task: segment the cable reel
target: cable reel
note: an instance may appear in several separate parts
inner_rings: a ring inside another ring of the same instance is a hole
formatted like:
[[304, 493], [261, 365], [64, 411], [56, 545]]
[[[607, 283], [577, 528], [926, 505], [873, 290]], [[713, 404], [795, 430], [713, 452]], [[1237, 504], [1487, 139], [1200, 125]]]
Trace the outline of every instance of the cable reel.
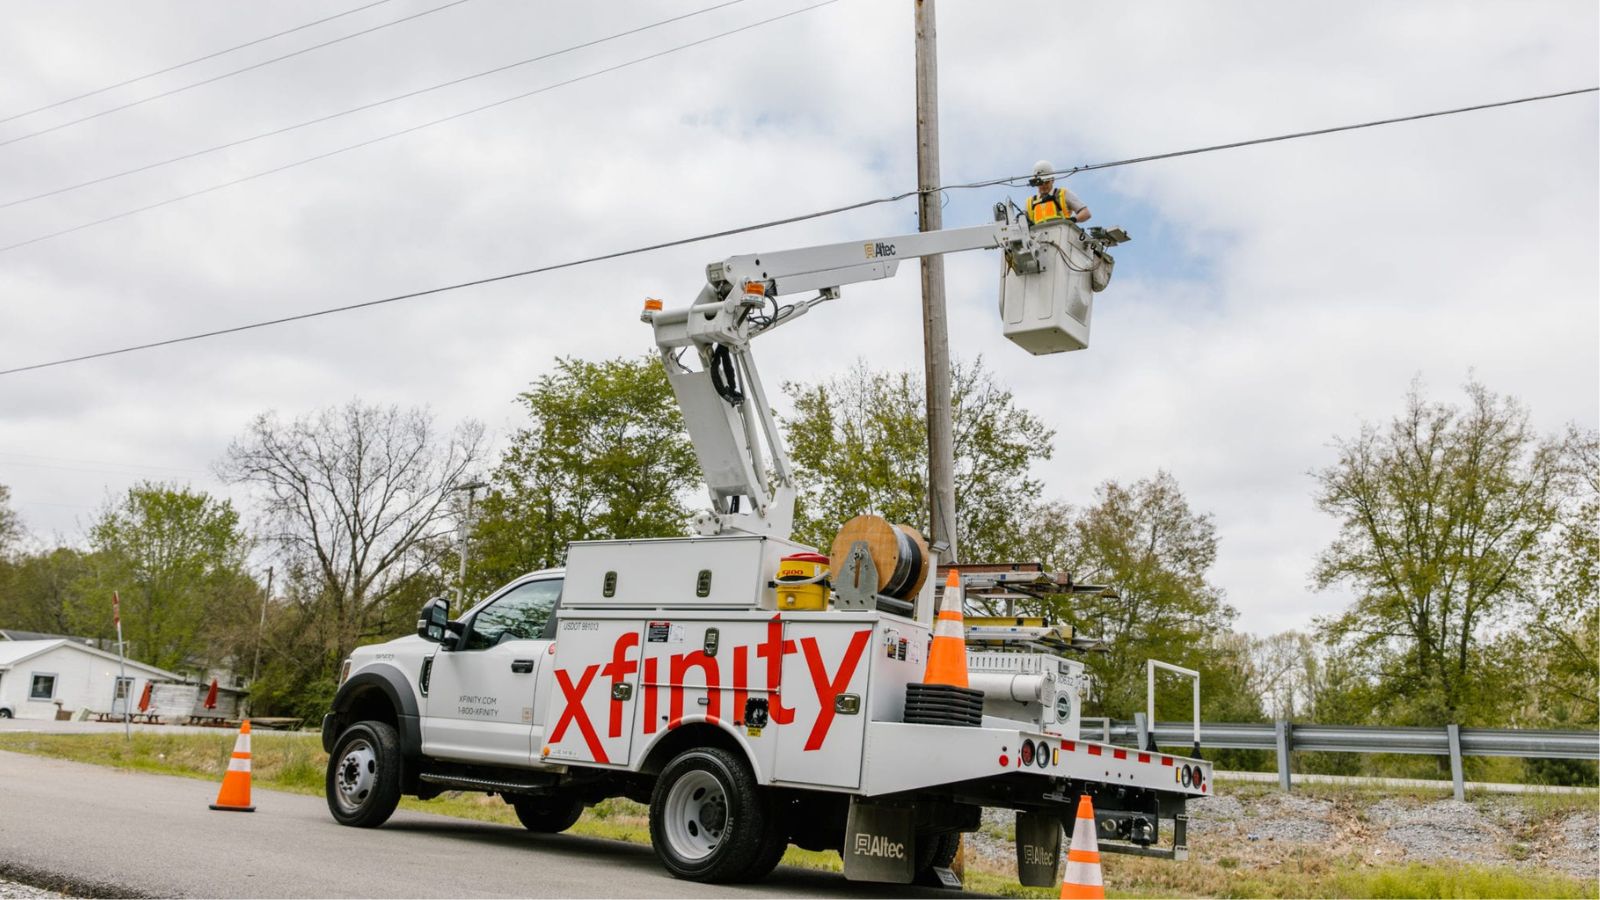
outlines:
[[877, 514], [863, 514], [852, 518], [840, 529], [831, 546], [830, 570], [836, 573], [844, 573], [847, 558], [857, 543], [864, 545], [877, 573], [876, 593], [902, 600], [913, 600], [921, 590], [931, 570], [931, 555], [925, 537], [912, 526], [892, 523]]

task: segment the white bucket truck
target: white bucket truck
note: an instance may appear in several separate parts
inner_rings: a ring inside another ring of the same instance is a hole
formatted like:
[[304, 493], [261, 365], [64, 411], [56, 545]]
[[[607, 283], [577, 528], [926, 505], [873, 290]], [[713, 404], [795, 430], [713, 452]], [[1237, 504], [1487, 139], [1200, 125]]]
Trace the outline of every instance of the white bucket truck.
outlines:
[[[794, 579], [785, 559], [824, 559], [788, 538], [794, 499], [793, 473], [749, 352], [749, 340], [837, 297], [842, 284], [890, 277], [902, 259], [983, 247], [1005, 250], [1001, 310], [1005, 333], [1036, 354], [1086, 347], [1091, 294], [1110, 276], [1106, 249], [1125, 234], [1081, 231], [1070, 223], [1031, 227], [998, 208], [992, 225], [732, 258], [709, 266], [707, 283], [691, 306], [665, 312], [653, 301], [645, 309], [707, 479], [713, 507], [696, 520], [697, 537], [573, 542], [565, 569], [531, 573], [454, 617], [440, 598], [422, 609], [417, 635], [358, 649], [347, 662], [324, 729], [329, 811], [342, 824], [372, 828], [388, 819], [402, 793], [427, 798], [449, 790], [497, 793], [532, 831], [559, 832], [573, 825], [586, 805], [621, 795], [649, 805], [652, 843], [664, 866], [675, 876], [709, 882], [756, 880], [770, 872], [789, 845], [841, 852], [847, 878], [896, 882], [947, 880], [960, 833], [977, 830], [984, 806], [1015, 809], [1019, 881], [1029, 885], [1056, 885], [1063, 827], [1070, 831], [1079, 795], [1093, 797], [1103, 849], [1183, 858], [1185, 802], [1212, 790], [1208, 762], [1086, 740], [1078, 725], [1082, 666], [1023, 628], [1016, 652], [995, 651], [993, 640], [970, 649], [971, 690], [922, 684], [936, 605], [932, 552], [912, 530], [879, 522], [889, 539], [835, 542], [831, 578]], [[802, 291], [816, 296], [783, 305], [776, 298]], [[815, 602], [795, 601], [806, 585]]]

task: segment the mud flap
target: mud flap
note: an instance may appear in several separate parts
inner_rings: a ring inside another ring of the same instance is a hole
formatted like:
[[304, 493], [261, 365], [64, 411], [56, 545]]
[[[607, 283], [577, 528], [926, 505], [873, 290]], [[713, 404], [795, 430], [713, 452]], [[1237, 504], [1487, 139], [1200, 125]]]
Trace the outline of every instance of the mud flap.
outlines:
[[844, 874], [848, 880], [896, 883], [911, 883], [915, 875], [914, 849], [915, 831], [911, 808], [877, 804], [852, 797], [849, 810], [843, 859]]
[[1060, 883], [1060, 864], [1062, 832], [1061, 822], [1056, 816], [1018, 810], [1016, 815], [1015, 834], [1018, 880], [1023, 886], [1038, 887], [1057, 887]]

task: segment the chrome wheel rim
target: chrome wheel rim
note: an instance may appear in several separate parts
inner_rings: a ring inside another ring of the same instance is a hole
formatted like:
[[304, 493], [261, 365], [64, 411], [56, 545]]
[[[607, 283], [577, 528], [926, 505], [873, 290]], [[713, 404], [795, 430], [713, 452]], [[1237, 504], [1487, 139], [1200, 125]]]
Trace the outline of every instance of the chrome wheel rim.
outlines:
[[344, 753], [338, 764], [335, 777], [336, 787], [335, 796], [341, 808], [349, 813], [359, 810], [369, 798], [377, 780], [377, 756], [371, 745], [365, 739], [357, 739], [346, 746]]
[[668, 792], [664, 812], [666, 837], [675, 854], [689, 861], [703, 860], [713, 853], [723, 837], [728, 821], [728, 800], [721, 784], [711, 773], [696, 769], [679, 778]]

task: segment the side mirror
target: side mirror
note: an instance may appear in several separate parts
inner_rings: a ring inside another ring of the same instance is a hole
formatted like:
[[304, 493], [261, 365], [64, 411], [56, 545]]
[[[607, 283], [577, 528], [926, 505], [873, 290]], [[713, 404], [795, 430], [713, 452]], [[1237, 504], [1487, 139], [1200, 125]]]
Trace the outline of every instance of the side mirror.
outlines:
[[417, 636], [435, 643], [444, 643], [448, 638], [449, 632], [448, 628], [449, 602], [444, 596], [429, 600], [421, 609], [417, 623]]

